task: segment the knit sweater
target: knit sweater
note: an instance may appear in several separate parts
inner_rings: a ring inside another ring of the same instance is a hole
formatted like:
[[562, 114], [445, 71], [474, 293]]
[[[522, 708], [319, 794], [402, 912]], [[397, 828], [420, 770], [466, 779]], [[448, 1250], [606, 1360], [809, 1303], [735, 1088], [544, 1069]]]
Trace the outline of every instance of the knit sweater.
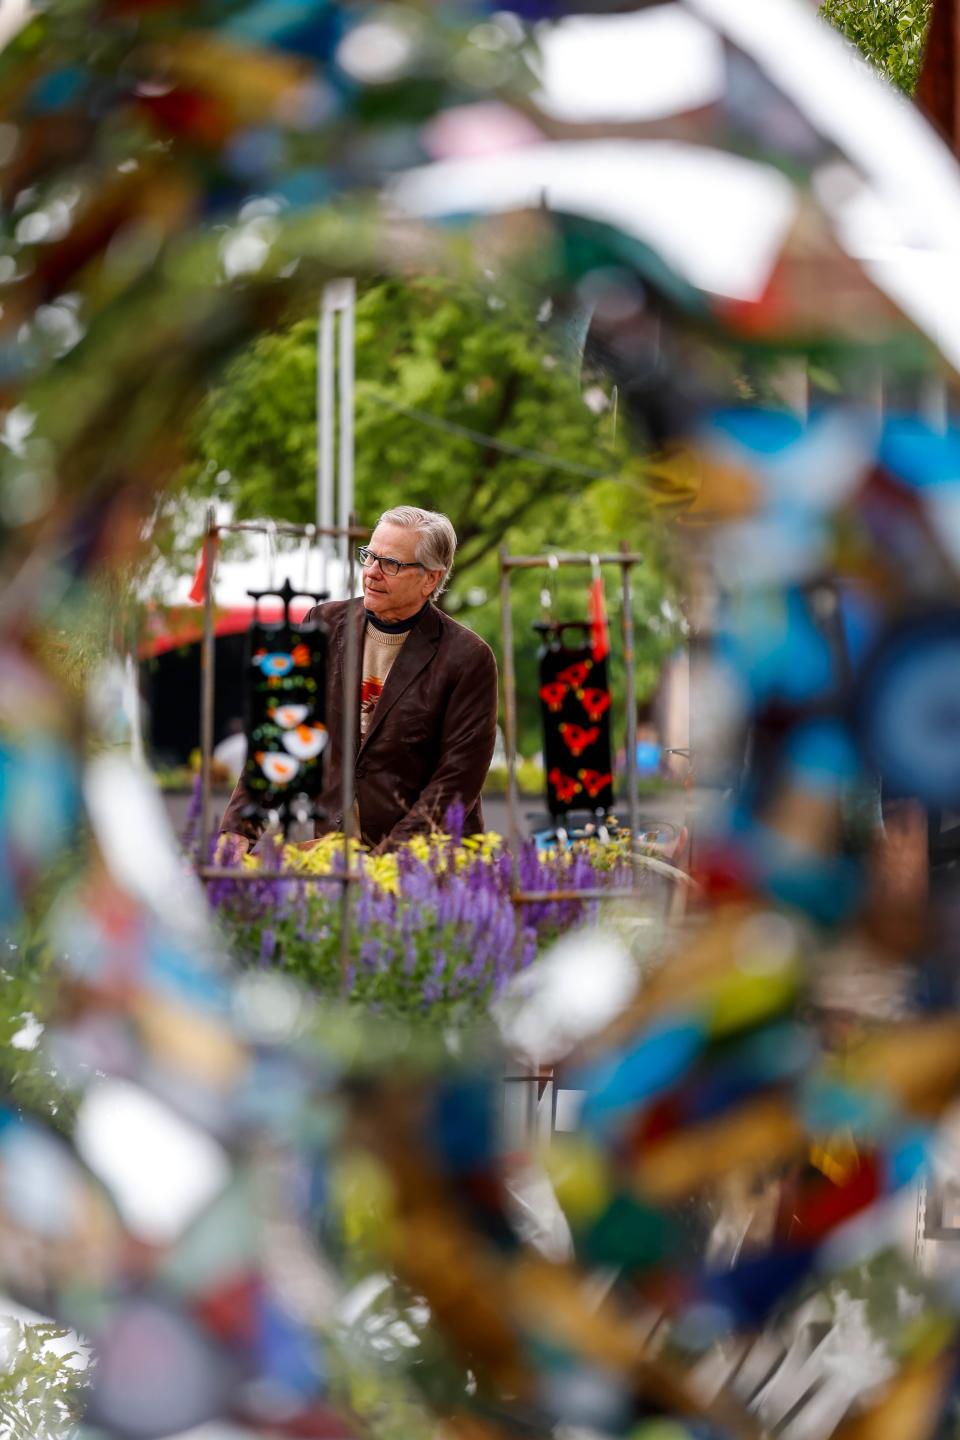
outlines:
[[368, 622], [365, 627], [363, 652], [360, 706], [360, 733], [361, 741], [365, 738], [389, 672], [410, 632], [406, 630], [396, 633], [387, 632]]

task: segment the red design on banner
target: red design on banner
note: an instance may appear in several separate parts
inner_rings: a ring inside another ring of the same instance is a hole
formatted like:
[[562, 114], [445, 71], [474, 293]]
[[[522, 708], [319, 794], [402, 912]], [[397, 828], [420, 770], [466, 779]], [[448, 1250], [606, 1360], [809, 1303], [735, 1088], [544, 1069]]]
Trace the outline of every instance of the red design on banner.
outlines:
[[303, 643], [299, 643], [294, 648], [291, 653], [294, 665], [298, 667], [304, 667], [310, 664], [310, 652], [308, 646]]
[[573, 663], [558, 674], [557, 680], [566, 683], [577, 691], [582, 685], [592, 667], [592, 661], [586, 660]]
[[612, 783], [612, 773], [602, 774], [594, 770], [580, 770], [578, 774], [588, 795], [593, 799], [608, 785]]
[[593, 688], [586, 688], [581, 692], [579, 697], [590, 720], [595, 722], [604, 714], [611, 704], [611, 697], [609, 691]]
[[578, 757], [585, 749], [596, 741], [600, 733], [597, 727], [586, 729], [574, 724], [564, 723], [559, 726], [560, 733], [564, 742], [573, 755]]
[[[203, 602], [207, 578], [207, 545], [206, 540], [201, 549], [190, 591], [188, 597], [191, 602], [199, 604]], [[215, 571], [219, 544], [219, 537], [215, 535], [210, 546], [212, 557], [212, 570]], [[209, 578], [210, 587], [213, 583], [212, 572]]]
[[591, 624], [591, 644], [594, 660], [599, 662], [610, 653], [610, 648], [602, 578], [598, 574], [591, 582], [588, 592], [588, 614]]
[[582, 789], [581, 785], [571, 777], [565, 775], [556, 767], [548, 773], [548, 779], [552, 785], [560, 802], [566, 805]]
[[570, 687], [555, 680], [542, 686], [539, 692], [540, 696], [552, 712], [557, 712], [561, 708], [562, 702]]

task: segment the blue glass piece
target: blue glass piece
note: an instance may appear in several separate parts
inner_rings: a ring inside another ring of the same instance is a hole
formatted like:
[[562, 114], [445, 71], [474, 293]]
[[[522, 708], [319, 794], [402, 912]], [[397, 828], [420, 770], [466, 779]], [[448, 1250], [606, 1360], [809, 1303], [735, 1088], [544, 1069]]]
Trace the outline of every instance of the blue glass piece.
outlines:
[[715, 411], [711, 419], [712, 426], [745, 449], [759, 456], [777, 455], [802, 440], [806, 428], [803, 422], [791, 412], [749, 407], [737, 407]]
[[489, 1083], [482, 1078], [454, 1082], [441, 1087], [437, 1095], [431, 1118], [434, 1140], [450, 1171], [456, 1173], [475, 1170], [495, 1157], [497, 1151], [493, 1101]]
[[901, 1135], [885, 1157], [884, 1170], [885, 1183], [889, 1190], [897, 1189], [916, 1180], [926, 1169], [929, 1157], [930, 1134], [924, 1129], [918, 1128]]
[[900, 416], [888, 418], [883, 428], [878, 457], [882, 465], [911, 487], [921, 489], [931, 486], [960, 483], [960, 429], [952, 425], [944, 434], [936, 431], [923, 421], [915, 417]]
[[647, 1032], [633, 1049], [584, 1068], [571, 1080], [571, 1087], [588, 1091], [582, 1114], [584, 1124], [600, 1123], [607, 1114], [651, 1097], [680, 1078], [704, 1046], [704, 1027], [690, 1019], [666, 1023]]
[[219, 33], [234, 42], [252, 45], [270, 45], [317, 59], [330, 59], [345, 29], [339, 6], [319, 0], [261, 0], [244, 8], [219, 27]]
[[196, 950], [187, 952], [170, 933], [151, 926], [145, 938], [146, 950], [146, 969], [151, 985], [158, 989], [169, 991], [209, 1014], [224, 1016], [229, 1012], [230, 995], [225, 976], [220, 972]]
[[856, 750], [845, 726], [838, 720], [824, 719], [793, 728], [788, 740], [786, 750], [788, 760], [795, 771], [799, 773], [805, 786], [816, 789], [835, 790], [840, 783], [855, 780], [860, 768]]
[[859, 902], [865, 881], [863, 867], [855, 857], [842, 855], [824, 856], [800, 849], [760, 822], [749, 809], [742, 805], [734, 814], [732, 829], [755, 884], [788, 906], [802, 911], [823, 924], [836, 924]]
[[808, 1029], [795, 1021], [786, 1021], [767, 1026], [738, 1040], [737, 1062], [758, 1078], [769, 1082], [787, 1079], [800, 1074], [812, 1063], [816, 1048], [815, 1040]]
[[729, 1310], [736, 1326], [760, 1326], [772, 1309], [804, 1279], [812, 1267], [816, 1252], [813, 1248], [799, 1248], [766, 1254], [746, 1261], [727, 1272], [705, 1275], [701, 1280], [700, 1290], [705, 1299]]
[[864, 670], [857, 702], [857, 722], [866, 755], [883, 778], [889, 795], [909, 795], [934, 808], [953, 808], [960, 800], [960, 690], [956, 681], [960, 671], [960, 611], [931, 614], [903, 625], [890, 636]]
[[322, 1349], [308, 1328], [298, 1324], [290, 1314], [284, 1310], [268, 1292], [260, 1290], [256, 1296], [257, 1338], [260, 1364], [259, 1373], [263, 1380], [301, 1397], [311, 1398], [325, 1390], [325, 1376], [321, 1368]]
[[288, 172], [271, 183], [271, 194], [276, 194], [284, 199], [294, 209], [306, 208], [327, 201], [334, 192], [334, 184], [329, 172], [316, 168], [304, 168]]
[[716, 643], [719, 656], [743, 676], [758, 704], [776, 697], [792, 703], [813, 699], [831, 689], [835, 682], [835, 665], [827, 639], [813, 622], [806, 597], [792, 589], [777, 597], [761, 594], [724, 610]]
[[867, 1090], [819, 1078], [810, 1082], [800, 1093], [803, 1121], [812, 1133], [820, 1134], [849, 1129], [855, 1137], [872, 1139], [888, 1130], [893, 1118], [890, 1099], [882, 1090]]
[[283, 132], [275, 127], [254, 127], [237, 132], [230, 140], [225, 148], [224, 161], [234, 173], [246, 179], [255, 180], [271, 175], [282, 167], [285, 155], [286, 141]]
[[47, 113], [62, 109], [75, 104], [89, 87], [91, 79], [89, 72], [77, 67], [70, 67], [44, 75], [38, 82], [29, 96], [27, 106], [30, 111]]

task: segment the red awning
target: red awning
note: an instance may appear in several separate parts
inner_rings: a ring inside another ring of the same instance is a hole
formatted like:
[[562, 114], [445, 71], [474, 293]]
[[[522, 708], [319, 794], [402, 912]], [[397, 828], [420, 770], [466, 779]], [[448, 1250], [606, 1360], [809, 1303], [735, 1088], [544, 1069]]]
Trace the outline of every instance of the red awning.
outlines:
[[[203, 632], [203, 611], [194, 605], [157, 608], [149, 610], [138, 650], [140, 660], [155, 658], [170, 651], [199, 643]], [[225, 636], [243, 633], [250, 627], [254, 612], [252, 604], [225, 609], [217, 607], [214, 613], [214, 636]], [[282, 618], [283, 608], [279, 601], [266, 601], [259, 606], [260, 619], [277, 623]], [[308, 600], [295, 600], [290, 607], [291, 618], [300, 621], [312, 606]]]

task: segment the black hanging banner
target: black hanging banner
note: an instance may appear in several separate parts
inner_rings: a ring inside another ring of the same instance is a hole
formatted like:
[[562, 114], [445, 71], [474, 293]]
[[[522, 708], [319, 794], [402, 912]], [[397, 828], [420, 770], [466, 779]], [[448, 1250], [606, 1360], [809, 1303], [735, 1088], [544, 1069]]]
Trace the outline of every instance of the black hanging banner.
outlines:
[[[300, 795], [314, 802], [322, 787], [322, 760], [329, 738], [325, 721], [327, 640], [326, 627], [318, 620], [293, 621], [289, 612], [292, 599], [305, 593], [293, 589], [288, 579], [280, 589], [247, 592], [255, 602], [255, 615], [247, 636], [247, 702], [246, 729], [248, 748], [243, 777], [259, 819], [271, 811], [278, 812], [285, 830], [290, 821], [289, 802]], [[260, 615], [260, 602], [268, 596], [283, 600], [283, 616], [278, 622], [266, 622]], [[307, 593], [304, 598], [319, 600], [327, 597]]]
[[[548, 807], [552, 816], [560, 818], [571, 811], [607, 812], [614, 804], [610, 723], [611, 696], [608, 683], [606, 653], [599, 658], [591, 643], [591, 622], [540, 623], [534, 627], [545, 637], [538, 659]], [[569, 631], [583, 637], [580, 643], [569, 643], [564, 635]]]

